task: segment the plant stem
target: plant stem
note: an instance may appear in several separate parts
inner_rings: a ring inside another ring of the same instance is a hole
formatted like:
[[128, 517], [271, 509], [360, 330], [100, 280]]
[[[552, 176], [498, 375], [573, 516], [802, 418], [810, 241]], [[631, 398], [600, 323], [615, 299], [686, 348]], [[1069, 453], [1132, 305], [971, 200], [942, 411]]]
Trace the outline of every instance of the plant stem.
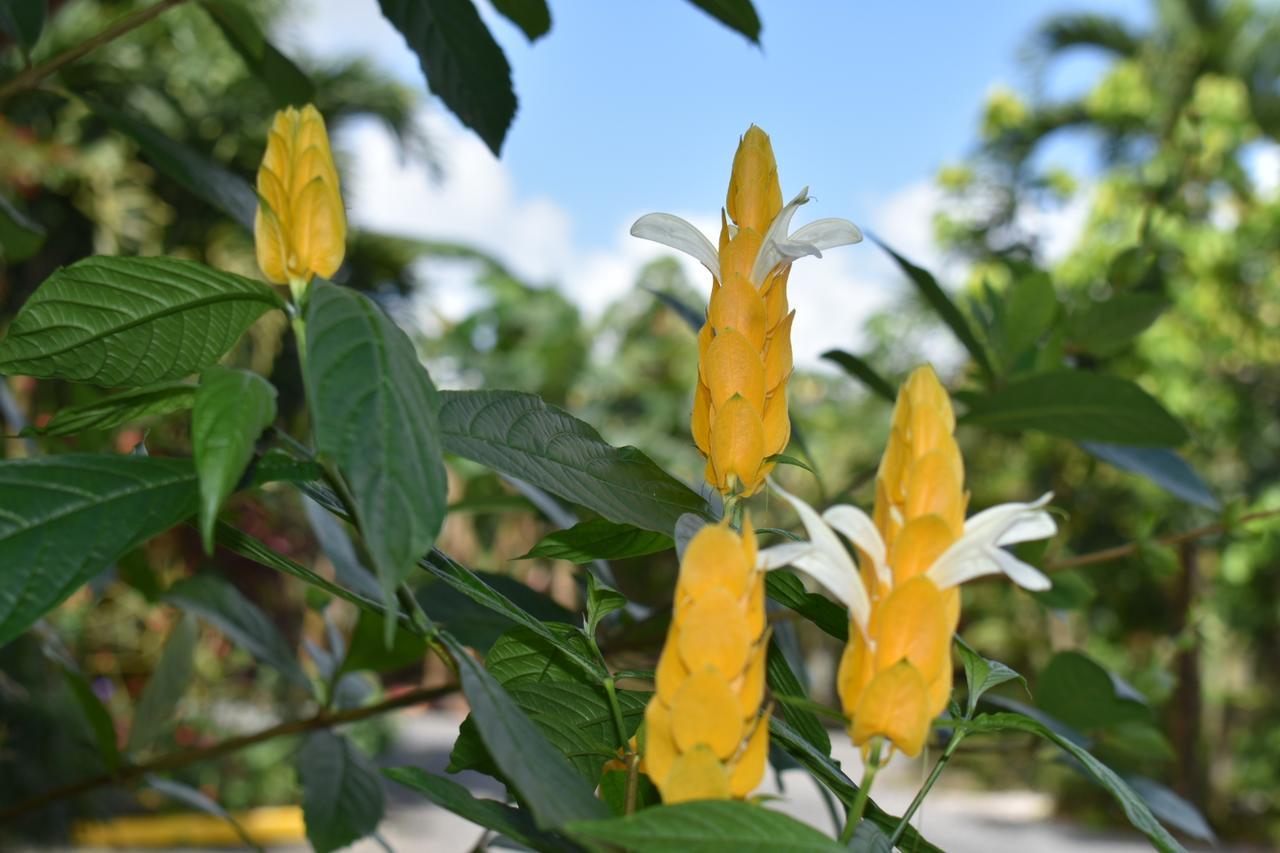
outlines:
[[628, 815], [635, 813], [637, 802], [640, 755], [634, 753], [629, 760], [624, 813]]
[[882, 745], [883, 741], [879, 736], [872, 740], [870, 753], [854, 802], [848, 811], [845, 825], [840, 837], [840, 843], [846, 846], [851, 839], [857, 825], [862, 818], [869, 796], [869, 791], [880, 765]]
[[206, 747], [167, 754], [143, 763], [124, 766], [114, 772], [56, 788], [23, 800], [0, 811], [0, 826], [20, 816], [40, 809], [52, 803], [84, 794], [103, 787], [127, 784], [152, 773], [170, 771], [192, 764], [217, 758], [278, 737], [299, 734], [355, 722], [391, 711], [425, 702], [456, 691], [459, 685], [450, 684], [442, 686], [416, 689], [368, 706], [336, 712], [322, 710], [309, 717], [285, 722], [258, 732], [229, 739]]
[[81, 43], [37, 65], [30, 67], [0, 87], [0, 102], [19, 92], [33, 88], [39, 84], [43, 79], [100, 47], [133, 30], [167, 10], [186, 1], [184, 0], [159, 0], [161, 1], [122, 19]]
[[603, 684], [607, 693], [617, 731], [619, 747], [625, 750], [627, 744], [626, 731], [620, 706], [617, 696], [615, 685], [615, 680], [613, 676], [608, 676], [603, 679]]
[[950, 740], [922, 786], [917, 793], [901, 818], [890, 839], [890, 848], [901, 838], [910, 821], [939, 777], [943, 769], [960, 744], [966, 733], [962, 728], [955, 728]]

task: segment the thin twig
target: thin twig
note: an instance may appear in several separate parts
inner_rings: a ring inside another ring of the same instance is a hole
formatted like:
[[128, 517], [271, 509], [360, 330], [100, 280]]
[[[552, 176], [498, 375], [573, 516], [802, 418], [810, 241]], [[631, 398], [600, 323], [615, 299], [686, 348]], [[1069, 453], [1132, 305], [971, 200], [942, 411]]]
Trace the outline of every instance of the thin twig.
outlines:
[[[1145, 544], [1140, 542], [1132, 542], [1122, 545], [1052, 561], [1046, 564], [1045, 571], [1057, 571], [1119, 559], [1137, 553]], [[1172, 546], [1225, 532], [1229, 526], [1219, 522], [1154, 539], [1154, 544], [1162, 546]], [[1280, 517], [1280, 507], [1243, 515], [1230, 526], [1235, 526], [1270, 518]]]
[[29, 68], [13, 78], [0, 88], [0, 102], [21, 91], [36, 87], [44, 78], [56, 72], [64, 66], [81, 58], [101, 46], [133, 30], [167, 10], [186, 1], [184, 0], [161, 0], [155, 4], [120, 20], [90, 38], [47, 60]]
[[456, 691], [459, 685], [450, 685], [418, 688], [368, 706], [336, 712], [322, 710], [311, 717], [285, 722], [258, 732], [233, 738], [199, 749], [170, 753], [140, 764], [125, 766], [114, 772], [52, 789], [0, 810], [0, 825], [20, 816], [40, 809], [52, 803], [81, 795], [103, 787], [127, 784], [138, 780], [151, 773], [170, 771], [192, 764], [217, 758], [275, 738], [334, 727], [359, 721], [391, 711], [425, 702]]

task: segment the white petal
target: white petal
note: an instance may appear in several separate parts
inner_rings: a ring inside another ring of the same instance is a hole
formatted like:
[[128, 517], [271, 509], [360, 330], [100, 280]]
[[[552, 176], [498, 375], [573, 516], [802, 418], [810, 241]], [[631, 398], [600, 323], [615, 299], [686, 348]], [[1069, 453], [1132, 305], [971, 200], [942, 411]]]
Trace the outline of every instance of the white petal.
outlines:
[[1053, 584], [1047, 576], [1032, 566], [1020, 560], [1012, 554], [1004, 550], [996, 549], [994, 554], [1000, 566], [1000, 570], [1016, 584], [1026, 589], [1036, 591], [1042, 591], [1050, 589]]
[[[751, 273], [751, 280], [757, 287], [761, 286], [764, 280], [784, 259], [784, 255], [779, 249], [778, 244], [787, 242], [791, 219], [800, 206], [808, 202], [807, 186], [785, 206], [772, 223], [764, 236]], [[820, 254], [820, 250], [815, 249], [792, 257], [798, 257], [804, 254]], [[796, 247], [788, 247], [795, 251]]]
[[1022, 516], [1041, 509], [1052, 499], [1053, 493], [1048, 492], [1032, 503], [1013, 502], [996, 505], [980, 512], [967, 519], [964, 526], [965, 533], [979, 535], [985, 538], [997, 539], [1000, 535], [999, 531], [1007, 530]]
[[811, 222], [792, 233], [788, 240], [810, 244], [820, 250], [824, 250], [840, 246], [854, 244], [862, 241], [863, 235], [859, 228], [851, 222], [837, 218], [824, 218]]
[[1035, 502], [1002, 504], [977, 514], [966, 522], [964, 534], [945, 551], [928, 570], [928, 576], [942, 590], [985, 575], [1003, 573], [1020, 586], [1035, 590], [1047, 589], [1051, 585], [1048, 578], [1039, 571], [1000, 549], [999, 545], [1034, 540], [1053, 535], [1057, 530], [1052, 518], [1041, 509], [1053, 495], [1047, 493]]
[[716, 279], [720, 281], [720, 268], [717, 250], [707, 237], [689, 222], [672, 214], [652, 213], [643, 216], [634, 223], [630, 231], [633, 236], [653, 241], [685, 253], [704, 265]]
[[1048, 512], [1036, 511], [1020, 516], [1004, 532], [997, 540], [997, 544], [1003, 546], [1049, 538], [1057, 533], [1056, 523]]
[[828, 508], [822, 515], [823, 520], [842, 534], [852, 543], [859, 548], [872, 560], [877, 576], [882, 583], [891, 583], [892, 575], [887, 563], [886, 546], [872, 519], [863, 510], [851, 505], [838, 505]]
[[762, 549], [758, 552], [757, 563], [757, 568], [764, 571], [772, 570], [793, 564], [794, 560], [814, 550], [812, 545], [807, 542], [788, 542]]

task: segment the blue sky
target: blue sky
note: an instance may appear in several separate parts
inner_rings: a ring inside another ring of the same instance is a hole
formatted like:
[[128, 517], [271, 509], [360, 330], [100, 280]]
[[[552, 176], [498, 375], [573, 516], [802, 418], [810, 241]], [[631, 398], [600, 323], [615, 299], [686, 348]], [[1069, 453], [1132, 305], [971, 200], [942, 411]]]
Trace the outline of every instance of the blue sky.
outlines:
[[[350, 130], [338, 139], [352, 221], [370, 228], [468, 242], [490, 250], [529, 280], [562, 288], [591, 313], [628, 294], [639, 266], [665, 251], [630, 237], [626, 230], [638, 215], [655, 210], [679, 213], [710, 232], [716, 229], [737, 138], [754, 121], [773, 136], [785, 197], [808, 185], [816, 200], [797, 216], [797, 224], [821, 216], [843, 216], [879, 233], [910, 257], [935, 265], [930, 219], [938, 197], [932, 181], [938, 167], [961, 159], [975, 145], [983, 98], [998, 84], [1027, 92], [1035, 79], [1021, 58], [1037, 23], [1053, 12], [1103, 8], [1141, 22], [1147, 14], [1144, 0], [1074, 3], [1061, 0], [988, 0], [982, 3], [755, 0], [765, 28], [758, 48], [683, 0], [550, 0], [554, 24], [550, 34], [533, 45], [481, 0], [480, 9], [509, 57], [520, 108], [499, 161], [439, 106], [428, 103], [420, 120], [440, 151], [447, 177], [436, 182], [421, 164], [403, 161], [382, 130], [371, 124]], [[825, 347], [854, 345], [865, 317], [890, 305], [902, 286], [876, 249], [864, 243], [797, 266], [792, 293], [797, 310], [797, 363], [811, 365]], [[282, 46], [326, 56], [361, 54], [425, 92], [416, 58], [379, 14], [376, 0], [310, 1], [279, 28]], [[1075, 58], [1039, 82], [1050, 95], [1079, 91], [1095, 79], [1103, 62], [1087, 55]], [[465, 310], [474, 294], [460, 283], [431, 291], [429, 311], [450, 315]], [[1071, 209], [1050, 212], [1042, 223], [1070, 239], [1086, 210], [1083, 200]], [[1053, 155], [1076, 167], [1089, 165], [1089, 146], [1077, 139], [1057, 146]], [[697, 282], [706, 276], [692, 263], [687, 268]]]

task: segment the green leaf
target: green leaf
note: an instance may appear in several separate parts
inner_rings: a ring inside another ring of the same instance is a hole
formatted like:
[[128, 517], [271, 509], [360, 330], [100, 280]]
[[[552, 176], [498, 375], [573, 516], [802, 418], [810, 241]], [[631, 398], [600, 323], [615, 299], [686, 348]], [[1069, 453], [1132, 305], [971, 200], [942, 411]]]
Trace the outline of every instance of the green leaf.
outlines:
[[1085, 732], [1129, 722], [1150, 720], [1150, 709], [1126, 690], [1122, 694], [1112, 674], [1081, 652], [1067, 651], [1056, 654], [1036, 679], [1035, 703], [1038, 708], [1073, 728]]
[[986, 349], [976, 336], [966, 318], [929, 272], [913, 264], [898, 254], [873, 235], [872, 240], [886, 252], [913, 283], [921, 295], [939, 317], [952, 331], [989, 379], [995, 376]]
[[1077, 350], [1101, 357], [1114, 355], [1122, 350], [1154, 323], [1168, 306], [1167, 300], [1157, 295], [1146, 293], [1118, 293], [1106, 301], [1090, 303], [1086, 308], [1071, 315], [1067, 324], [1068, 345]]
[[766, 592], [769, 598], [795, 611], [824, 631], [842, 642], [846, 642], [848, 638], [848, 616], [846, 611], [826, 596], [806, 591], [802, 581], [790, 570], [775, 570], [766, 574]]
[[[553, 628], [513, 599], [512, 594], [524, 595], [544, 606], [547, 600], [517, 581], [501, 584], [498, 576], [490, 575], [484, 578], [455, 562], [439, 551], [433, 551], [422, 563], [428, 570], [446, 584], [472, 601], [514, 623], [528, 628], [561, 649], [583, 672], [603, 676], [604, 670], [593, 654], [584, 653], [572, 646], [566, 645]], [[430, 614], [437, 603], [436, 597], [427, 597], [424, 593], [423, 600], [424, 609]], [[565, 611], [557, 605], [555, 609], [548, 608], [551, 614]], [[514, 585], [521, 587], [526, 593], [518, 593]], [[447, 616], [441, 621], [447, 624], [449, 620]], [[552, 614], [546, 618], [558, 618]]]
[[155, 742], [172, 718], [177, 704], [189, 685], [193, 671], [193, 657], [199, 634], [198, 624], [191, 615], [185, 615], [175, 625], [170, 633], [155, 669], [146, 683], [134, 711], [127, 747], [128, 752], [136, 754]]
[[689, 1], [726, 26], [742, 34], [752, 42], [758, 44], [761, 30], [761, 23], [751, 0], [691, 0]]
[[1030, 594], [1045, 607], [1056, 610], [1072, 610], [1081, 609], [1097, 596], [1097, 589], [1083, 572], [1072, 570], [1056, 571], [1052, 574], [1053, 585], [1050, 589]]
[[[8, 264], [16, 263], [26, 260], [39, 251], [46, 237], [46, 231], [40, 224], [30, 219], [13, 205], [7, 198], [0, 194], [0, 257]], [[0, 0], [0, 16], [3, 16], [3, 4], [13, 0]]]
[[446, 632], [440, 636], [456, 660], [462, 689], [471, 706], [471, 715], [481, 740], [505, 777], [531, 814], [538, 828], [552, 829], [578, 818], [602, 817], [608, 814], [608, 807], [595, 796], [564, 756], [552, 746], [506, 690], [462, 647]]
[[258, 23], [245, 7], [234, 3], [206, 1], [200, 5], [215, 21], [231, 46], [241, 56], [249, 70], [268, 90], [279, 107], [304, 104], [314, 99], [315, 87], [306, 74], [267, 40]]
[[0, 343], [0, 371], [92, 383], [103, 386], [144, 386], [162, 380], [178, 379], [209, 366], [222, 357], [257, 318], [270, 309], [284, 307], [280, 297], [267, 285], [194, 262], [161, 257], [99, 257], [89, 258], [53, 273], [25, 303]]
[[599, 622], [609, 614], [625, 607], [628, 602], [624, 595], [596, 580], [593, 574], [587, 573], [586, 632], [589, 637], [594, 637]]
[[[455, 636], [464, 644], [482, 653], [487, 653], [499, 636], [517, 625], [540, 626], [547, 622], [578, 623], [577, 615], [564, 608], [547, 596], [532, 589], [522, 582], [507, 576], [484, 572], [470, 572], [454, 563], [451, 571], [442, 568], [448, 564], [438, 557], [435, 561], [449, 576], [443, 579], [438, 573], [435, 581], [420, 588], [416, 596], [427, 615]], [[583, 665], [589, 665], [593, 658], [588, 658]]]
[[222, 166], [189, 149], [143, 121], [94, 98], [81, 95], [81, 100], [97, 115], [119, 132], [133, 139], [147, 159], [161, 172], [187, 190], [225, 213], [247, 229], [252, 230], [258, 204], [256, 192], [244, 179]]
[[1153, 845], [1163, 852], [1183, 851], [1182, 847], [1159, 823], [1144, 800], [1117, 774], [1078, 744], [1041, 723], [1022, 714], [1004, 712], [995, 714], [984, 714], [970, 721], [956, 721], [970, 734], [994, 733], [1008, 731], [1028, 732], [1053, 742], [1079, 762], [1090, 777], [1113, 796], [1121, 806], [1131, 824], [1146, 835]]
[[[775, 716], [770, 721], [770, 740], [793, 758], [847, 807], [853, 805], [857, 795], [858, 788], [843, 772], [833, 759], [821, 753], [789, 725]], [[943, 853], [940, 849], [924, 839], [914, 827], [907, 825], [899, 844], [900, 849], [914, 853]], [[872, 800], [867, 801], [865, 816], [883, 831], [891, 833], [896, 829], [899, 819], [885, 812]]]
[[7, 643], [112, 562], [142, 542], [191, 516], [196, 510], [195, 473], [188, 460], [89, 454], [67, 454], [59, 456], [0, 462], [0, 576], [0, 647]]
[[360, 671], [387, 672], [399, 669], [422, 661], [427, 653], [427, 640], [399, 626], [394, 634], [390, 649], [385, 642], [383, 619], [367, 612], [361, 612], [350, 640], [350, 646], [338, 672], [343, 673]]
[[447, 482], [440, 449], [437, 393], [408, 336], [365, 295], [318, 279], [311, 286], [305, 310], [307, 359], [304, 372], [318, 453], [336, 465], [353, 499], [357, 525], [389, 603], [395, 588], [409, 576], [418, 560], [432, 547], [445, 515]]
[[493, 8], [519, 27], [532, 43], [549, 32], [551, 27], [551, 14], [545, 0], [492, 0]]
[[985, 396], [975, 398], [963, 419], [964, 423], [1009, 431], [1034, 430], [1076, 440], [1091, 440], [1145, 446], [1169, 446], [1183, 443], [1188, 437], [1185, 428], [1154, 399], [1133, 382], [1118, 377], [1070, 369], [1060, 369], [1017, 380]]
[[855, 853], [893, 853], [894, 846], [890, 843], [889, 838], [883, 831], [870, 820], [861, 820], [855, 829], [848, 848]]
[[957, 635], [954, 640], [964, 667], [968, 688], [967, 707], [967, 716], [971, 717], [975, 712], [979, 699], [990, 689], [1012, 680], [1021, 681], [1024, 688], [1029, 691], [1025, 678], [1007, 665], [984, 657], [978, 653]]
[[383, 14], [401, 33], [418, 58], [430, 88], [461, 121], [476, 132], [496, 156], [500, 154], [503, 141], [516, 111], [517, 101], [512, 87], [510, 68], [503, 52], [488, 30], [471, 0], [379, 0]]
[[1191, 465], [1176, 452], [1165, 448], [1139, 447], [1081, 440], [1080, 447], [1092, 455], [1118, 468], [1138, 474], [1148, 479], [1171, 494], [1193, 505], [1217, 512], [1222, 508], [1220, 501]]
[[[766, 679], [769, 687], [774, 693], [795, 697], [806, 697], [806, 692], [799, 679], [792, 670], [775, 637], [770, 636], [766, 662]], [[829, 755], [831, 751], [831, 742], [823, 724], [810, 709], [787, 704], [783, 713], [787, 722], [813, 747], [822, 754]]]
[[47, 15], [46, 0], [0, 0], [0, 29], [28, 53], [35, 46], [42, 32]]
[[270, 483], [282, 482], [297, 485], [318, 481], [324, 477], [324, 471], [316, 462], [297, 458], [277, 448], [268, 450], [260, 456], [252, 469], [252, 476], [247, 488], [257, 488]]
[[481, 827], [537, 850], [574, 850], [571, 846], [549, 834], [539, 831], [527, 813], [495, 800], [476, 797], [465, 787], [448, 779], [428, 773], [417, 767], [394, 767], [382, 769], [383, 775], [423, 795], [433, 803]]
[[1001, 328], [1002, 360], [1007, 370], [1013, 368], [1023, 354], [1034, 346], [1051, 327], [1058, 311], [1059, 305], [1050, 276], [1046, 272], [1036, 270], [1020, 276], [1013, 281], [1005, 298]]
[[605, 442], [592, 427], [530, 394], [506, 391], [443, 391], [440, 418], [446, 450], [542, 488], [564, 499], [587, 507], [613, 521], [668, 535], [683, 512], [710, 517], [709, 504], [695, 492], [670, 476], [634, 447], [615, 448]]
[[673, 294], [650, 287], [642, 285], [643, 289], [648, 291], [680, 317], [695, 335], [699, 333], [706, 320], [706, 309], [697, 309], [689, 305]]
[[149, 773], [145, 778], [145, 786], [151, 789], [197, 810], [224, 820], [241, 839], [247, 848], [262, 851], [261, 847], [257, 845], [241, 824], [224, 808], [215, 800], [200, 791], [185, 784]]
[[114, 723], [109, 712], [95, 692], [86, 677], [76, 670], [63, 665], [62, 670], [66, 682], [85, 718], [98, 749], [99, 755], [108, 771], [115, 771], [120, 763], [120, 754], [116, 739]]
[[777, 453], [766, 457], [764, 461], [767, 463], [782, 464], [798, 467], [812, 474], [816, 477], [817, 473], [809, 464], [796, 457], [781, 453]]
[[307, 736], [298, 756], [298, 770], [303, 791], [302, 804], [308, 840], [318, 853], [327, 853], [344, 847], [375, 832], [383, 817], [385, 806], [381, 778], [376, 768], [348, 739], [329, 731], [317, 731]]
[[604, 842], [635, 853], [680, 853], [720, 851], [727, 853], [775, 853], [783, 842], [787, 851], [814, 853], [835, 853], [846, 849], [817, 830], [790, 817], [754, 804], [727, 800], [692, 802], [646, 809], [633, 815], [593, 821], [576, 821], [568, 825], [570, 835], [585, 842]]
[[304, 510], [318, 544], [333, 566], [335, 579], [344, 586], [368, 598], [376, 600], [381, 598], [382, 592], [376, 577], [357, 556], [354, 544], [343, 521], [323, 507], [311, 497], [304, 494]]
[[833, 349], [823, 353], [821, 357], [833, 362], [851, 376], [859, 380], [872, 392], [892, 403], [896, 398], [896, 390], [892, 384], [885, 379], [865, 360], [846, 351]]
[[564, 530], [556, 531], [543, 538], [525, 555], [516, 559], [530, 559], [535, 558], [567, 560], [576, 564], [588, 563], [598, 559], [610, 560], [623, 559], [661, 552], [673, 548], [674, 544], [670, 535], [641, 529], [629, 524], [621, 524], [601, 519], [591, 519]]
[[106, 430], [148, 416], [165, 414], [190, 408], [194, 404], [196, 386], [185, 382], [158, 383], [100, 398], [87, 403], [61, 409], [42, 427], [25, 429], [23, 433], [52, 436], [64, 436], [90, 430]]
[[194, 460], [199, 479], [200, 503], [199, 524], [206, 552], [212, 554], [213, 530], [221, 505], [234, 490], [253, 456], [257, 439], [276, 417], [276, 389], [265, 379], [255, 373], [213, 365], [203, 372], [195, 397], [191, 431]]
[[1164, 823], [1192, 837], [1210, 844], [1216, 844], [1217, 839], [1214, 832], [1201, 812], [1192, 804], [1164, 785], [1148, 777], [1136, 775], [1126, 775], [1125, 780], [1142, 798], [1148, 805], [1153, 813]]
[[205, 620], [228, 637], [233, 642], [250, 652], [259, 662], [276, 670], [289, 680], [309, 688], [310, 682], [298, 663], [294, 652], [267, 616], [229, 583], [215, 576], [206, 574], [183, 579], [172, 585], [163, 597], [170, 603]]

